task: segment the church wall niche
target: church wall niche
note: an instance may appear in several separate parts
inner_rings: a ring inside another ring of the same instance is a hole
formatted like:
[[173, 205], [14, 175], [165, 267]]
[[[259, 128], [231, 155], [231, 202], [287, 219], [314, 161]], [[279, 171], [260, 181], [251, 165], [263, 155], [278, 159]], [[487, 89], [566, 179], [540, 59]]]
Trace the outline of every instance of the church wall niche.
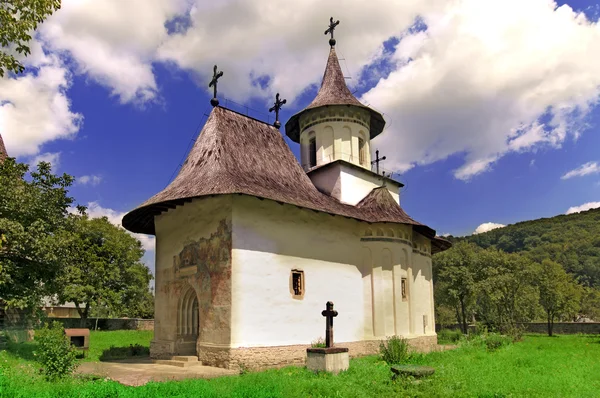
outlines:
[[181, 334], [181, 322], [187, 315], [182, 316], [178, 310], [194, 305], [193, 300], [186, 300], [184, 308], [182, 302], [190, 287], [194, 290], [198, 304], [198, 336], [193, 346], [197, 348], [197, 343], [207, 343], [221, 345], [228, 345], [230, 341], [231, 295], [231, 197], [218, 197], [197, 199], [192, 202], [156, 217], [155, 223], [157, 232], [156, 259], [155, 337], [151, 347], [151, 356], [156, 357], [163, 357], [180, 353], [180, 349], [185, 351], [188, 345], [182, 344], [186, 339]]

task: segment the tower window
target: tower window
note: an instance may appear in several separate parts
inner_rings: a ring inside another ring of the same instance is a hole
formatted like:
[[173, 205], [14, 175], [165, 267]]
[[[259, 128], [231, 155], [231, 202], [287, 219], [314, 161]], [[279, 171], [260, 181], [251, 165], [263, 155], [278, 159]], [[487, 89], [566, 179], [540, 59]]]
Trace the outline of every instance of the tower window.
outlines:
[[296, 299], [301, 299], [304, 295], [304, 272], [300, 270], [292, 270], [291, 274], [290, 285], [292, 297]]
[[359, 146], [359, 161], [360, 165], [364, 165], [366, 162], [366, 154], [365, 141], [363, 138], [359, 138], [358, 140]]
[[402, 300], [405, 301], [407, 300], [407, 282], [406, 278], [402, 278], [401, 281], [401, 290]]
[[309, 141], [309, 163], [310, 167], [312, 167], [316, 166], [317, 161], [316, 154], [316, 138], [312, 137]]

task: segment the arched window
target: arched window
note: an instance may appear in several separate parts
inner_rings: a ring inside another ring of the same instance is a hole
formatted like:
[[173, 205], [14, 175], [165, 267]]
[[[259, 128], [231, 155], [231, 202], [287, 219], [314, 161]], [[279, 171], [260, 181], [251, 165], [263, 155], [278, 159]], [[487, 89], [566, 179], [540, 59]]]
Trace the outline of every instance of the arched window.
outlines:
[[317, 163], [316, 148], [316, 139], [313, 135], [309, 140], [309, 166], [311, 167], [315, 167]]
[[384, 233], [382, 229], [380, 228], [378, 228], [376, 232], [377, 234], [377, 236], [384, 236]]
[[361, 137], [360, 136], [358, 140], [359, 158], [359, 164], [364, 166], [366, 162], [366, 149], [365, 140]]

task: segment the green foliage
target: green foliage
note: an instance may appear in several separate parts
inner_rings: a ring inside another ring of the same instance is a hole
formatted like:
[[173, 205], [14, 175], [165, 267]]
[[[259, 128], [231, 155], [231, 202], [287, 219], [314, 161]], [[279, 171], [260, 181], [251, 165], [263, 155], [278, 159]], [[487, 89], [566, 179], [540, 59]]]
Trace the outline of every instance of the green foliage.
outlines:
[[568, 317], [573, 318], [577, 311], [579, 310], [582, 290], [574, 281], [572, 277], [565, 272], [561, 265], [545, 258], [541, 263], [537, 281], [540, 293], [540, 303], [547, 315], [548, 333], [551, 337], [553, 333], [553, 324], [556, 317]]
[[112, 346], [107, 350], [103, 351], [103, 352], [99, 359], [103, 361], [121, 359], [136, 357], [145, 357], [150, 355], [149, 347], [138, 344], [133, 345], [131, 344], [127, 347], [120, 347]]
[[314, 348], [324, 348], [326, 347], [326, 343], [324, 339], [321, 337], [320, 337], [315, 340], [311, 342], [311, 347]]
[[29, 43], [32, 38], [30, 33], [37, 28], [38, 24], [42, 22], [56, 10], [60, 8], [61, 4], [61, 0], [3, 0], [0, 4], [0, 78], [4, 76], [5, 71], [11, 71], [15, 73], [20, 73], [24, 70], [23, 66], [15, 56], [16, 53], [26, 56], [30, 54]]
[[108, 310], [108, 316], [119, 316], [136, 317], [147, 316], [153, 309], [153, 298], [148, 286], [152, 276], [148, 269], [141, 261], [144, 252], [139, 241], [121, 228], [111, 223], [106, 217], [90, 219], [85, 214], [69, 216], [69, 227], [63, 236], [69, 251], [62, 270], [57, 279], [57, 285], [61, 287], [58, 292], [59, 301], [64, 302], [72, 301], [77, 305], [80, 316], [86, 319], [90, 314], [90, 308], [94, 306]]
[[72, 349], [71, 344], [64, 332], [64, 329], [59, 322], [53, 322], [50, 327], [46, 323], [43, 328], [36, 331], [35, 340], [37, 344], [37, 348], [35, 354], [42, 366], [43, 372], [46, 377], [50, 379], [54, 379], [64, 377], [72, 373], [76, 365], [76, 352]]
[[499, 335], [501, 334], [490, 333], [492, 334], [487, 334], [484, 338], [485, 345], [488, 351], [494, 351], [499, 349], [512, 343], [512, 338], [509, 336]]
[[386, 363], [391, 364], [399, 364], [405, 362], [409, 358], [408, 345], [408, 341], [395, 335], [388, 338], [387, 337], [387, 341], [380, 343], [380, 354], [382, 358]]
[[0, 247], [0, 296], [10, 307], [27, 308], [35, 308], [43, 295], [51, 295], [55, 288], [56, 277], [62, 266], [66, 251], [64, 236], [60, 232], [65, 229], [67, 209], [73, 202], [67, 190], [74, 180], [69, 175], [57, 176], [51, 173], [50, 163], [41, 162], [35, 172], [31, 172], [30, 178], [25, 178], [29, 170], [28, 166], [17, 162], [12, 158], [7, 158], [0, 166], [0, 234], [3, 243]]
[[[37, 374], [35, 365], [5, 352], [0, 352], [0, 396], [13, 398], [60, 397], [64, 398], [95, 397], [143, 398], [160, 397], [334, 397], [512, 397], [593, 397], [598, 396], [600, 367], [600, 347], [597, 336], [580, 336], [572, 335], [553, 338], [542, 336], [526, 336], [523, 342], [490, 352], [485, 345], [462, 345], [453, 350], [410, 357], [407, 364], [430, 366], [435, 368], [435, 374], [423, 382], [417, 384], [399, 379], [395, 383], [391, 379], [390, 366], [377, 356], [373, 356], [351, 359], [349, 370], [336, 376], [323, 373], [316, 374], [301, 367], [290, 367], [208, 380], [198, 379], [149, 383], [138, 387], [125, 386], [113, 381], [88, 377], [72, 377], [50, 382]], [[99, 340], [92, 337], [91, 345]], [[102, 332], [109, 337], [112, 332]]]
[[573, 214], [522, 222], [461, 239], [474, 243], [483, 248], [495, 248], [509, 252], [522, 253], [539, 264], [545, 259], [549, 259], [562, 265], [566, 272], [574, 275], [577, 281], [584, 286], [600, 288], [600, 209], [593, 209], [588, 211]]
[[438, 343], [442, 344], [447, 343], [458, 343], [463, 336], [463, 333], [459, 330], [443, 329], [437, 333], [438, 339]]

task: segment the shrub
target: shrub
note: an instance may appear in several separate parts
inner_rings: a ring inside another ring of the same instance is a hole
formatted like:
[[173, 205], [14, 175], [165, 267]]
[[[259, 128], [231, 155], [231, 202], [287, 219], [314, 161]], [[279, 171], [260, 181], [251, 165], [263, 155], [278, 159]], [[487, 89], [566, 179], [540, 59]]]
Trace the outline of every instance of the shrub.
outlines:
[[438, 334], [438, 341], [442, 342], [446, 342], [457, 343], [462, 337], [463, 336], [461, 331], [459, 330], [442, 329]]
[[523, 333], [523, 327], [521, 327], [517, 325], [509, 325], [511, 324], [504, 326], [502, 329], [502, 334], [506, 335], [511, 337], [512, 341], [515, 342], [522, 341]]
[[488, 334], [485, 338], [485, 343], [488, 351], [494, 351], [504, 346], [511, 344], [512, 340], [511, 336], [507, 336], [491, 333], [493, 334]]
[[311, 342], [311, 347], [314, 348], [325, 348], [326, 346], [325, 340], [321, 337], [320, 337], [315, 340]]
[[103, 351], [99, 359], [102, 361], [108, 360], [123, 359], [139, 356], [149, 356], [149, 348], [138, 344], [132, 345], [128, 347], [118, 347], [112, 346], [108, 349]]
[[403, 362], [408, 359], [409, 355], [408, 350], [408, 342], [404, 339], [397, 336], [393, 336], [388, 338], [386, 342], [381, 341], [380, 348], [380, 353], [383, 360], [389, 364], [398, 364]]
[[37, 344], [37, 348], [34, 354], [43, 367], [42, 371], [47, 378], [52, 379], [63, 377], [72, 373], [76, 365], [76, 353], [72, 348], [70, 342], [65, 334], [63, 326], [58, 322], [53, 322], [50, 327], [46, 322], [43, 328], [36, 331], [35, 340]]

